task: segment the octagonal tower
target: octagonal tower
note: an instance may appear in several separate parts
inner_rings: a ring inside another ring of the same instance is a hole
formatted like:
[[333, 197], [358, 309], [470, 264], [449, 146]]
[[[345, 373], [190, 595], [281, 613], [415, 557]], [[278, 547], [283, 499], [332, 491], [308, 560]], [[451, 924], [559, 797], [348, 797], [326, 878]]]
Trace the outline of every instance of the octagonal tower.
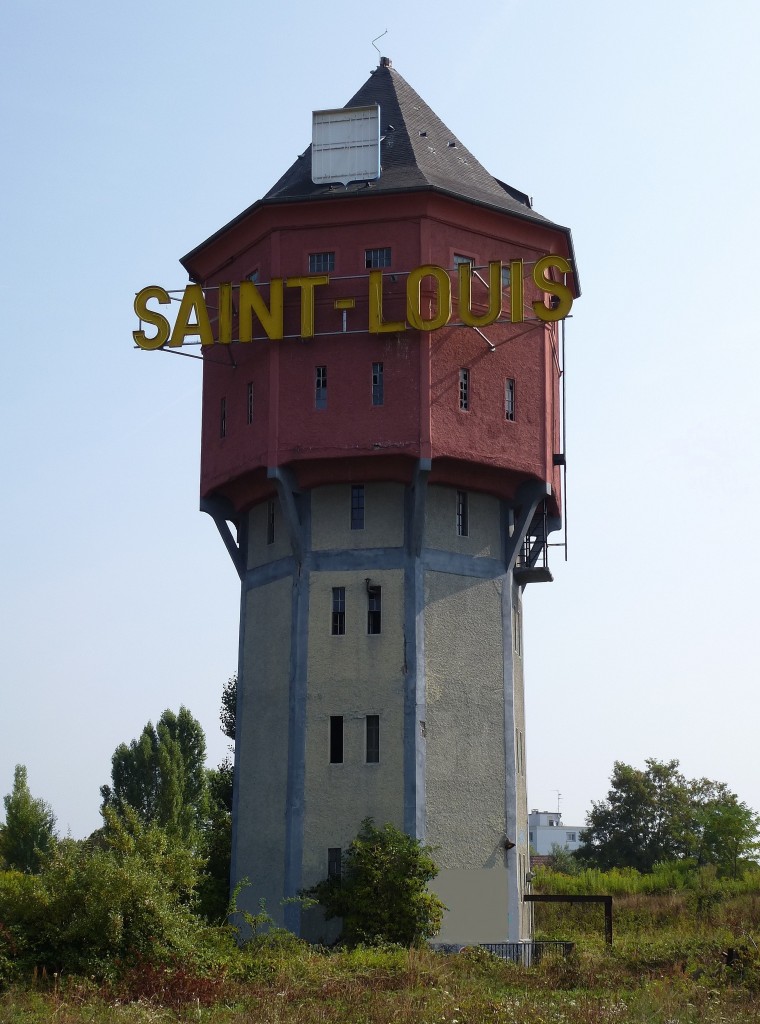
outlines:
[[560, 339], [553, 308], [576, 295], [570, 232], [537, 214], [524, 194], [493, 178], [385, 59], [343, 110], [378, 118], [380, 176], [316, 185], [309, 148], [265, 196], [181, 260], [216, 314], [213, 330], [228, 343], [204, 347], [201, 507], [214, 518], [241, 578], [241, 597], [232, 882], [247, 876], [252, 882], [241, 901], [255, 911], [262, 896], [275, 919], [310, 939], [329, 939], [335, 931], [316, 911], [281, 902], [339, 868], [340, 856], [366, 817], [394, 824], [435, 847], [441, 871], [434, 885], [448, 907], [440, 940], [452, 943], [515, 941], [530, 938], [530, 913], [522, 901], [529, 869], [522, 655], [522, 593], [527, 581], [551, 579], [544, 558], [548, 534], [561, 518]]

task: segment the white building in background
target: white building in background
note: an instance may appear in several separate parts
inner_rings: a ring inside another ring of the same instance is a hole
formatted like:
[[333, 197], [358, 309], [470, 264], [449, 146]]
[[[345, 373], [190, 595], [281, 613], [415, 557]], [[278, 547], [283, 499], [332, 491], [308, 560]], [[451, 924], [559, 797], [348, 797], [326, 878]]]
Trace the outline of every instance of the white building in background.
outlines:
[[538, 855], [547, 855], [551, 853], [554, 844], [571, 851], [578, 849], [581, 844], [581, 831], [585, 826], [563, 824], [560, 812], [539, 811], [534, 809], [529, 813], [529, 842], [532, 852]]

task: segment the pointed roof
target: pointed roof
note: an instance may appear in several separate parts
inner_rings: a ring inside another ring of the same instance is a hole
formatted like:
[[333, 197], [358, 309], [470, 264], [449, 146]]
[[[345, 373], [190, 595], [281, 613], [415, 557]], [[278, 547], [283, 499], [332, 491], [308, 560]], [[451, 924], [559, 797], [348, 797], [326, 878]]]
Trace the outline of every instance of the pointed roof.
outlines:
[[367, 106], [376, 103], [380, 106], [381, 161], [382, 171], [379, 179], [370, 183], [358, 182], [348, 186], [315, 184], [311, 180], [311, 146], [302, 154], [261, 200], [265, 203], [330, 198], [354, 193], [393, 193], [426, 190], [434, 190], [499, 209], [514, 215], [550, 225], [550, 221], [532, 210], [528, 196], [492, 176], [392, 66], [389, 58], [383, 57], [369, 79], [349, 101], [345, 107]]
[[392, 66], [389, 58], [383, 57], [367, 81], [347, 103], [345, 107], [380, 105], [381, 175], [376, 181], [351, 183], [347, 186], [316, 184], [311, 179], [311, 145], [306, 149], [266, 194], [179, 260], [191, 276], [196, 255], [208, 245], [261, 206], [316, 200], [329, 200], [372, 195], [433, 191], [478, 204], [561, 231], [566, 237], [571, 260], [573, 247], [570, 229], [551, 221], [533, 210], [527, 195], [491, 175]]

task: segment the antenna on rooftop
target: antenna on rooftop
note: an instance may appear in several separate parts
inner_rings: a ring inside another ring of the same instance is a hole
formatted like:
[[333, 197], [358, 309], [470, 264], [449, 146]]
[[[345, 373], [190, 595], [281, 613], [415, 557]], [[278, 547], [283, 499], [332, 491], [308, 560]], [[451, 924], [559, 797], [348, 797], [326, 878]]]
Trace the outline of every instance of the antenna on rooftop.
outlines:
[[557, 789], [554, 790], [555, 793], [556, 791], [557, 797], [557, 813], [560, 814], [560, 804], [562, 796], [561, 792]]
[[381, 56], [381, 51], [375, 44], [378, 40], [388, 33], [387, 27], [386, 30], [381, 34], [371, 41], [373, 46], [377, 51], [378, 55], [378, 64], [382, 55]]

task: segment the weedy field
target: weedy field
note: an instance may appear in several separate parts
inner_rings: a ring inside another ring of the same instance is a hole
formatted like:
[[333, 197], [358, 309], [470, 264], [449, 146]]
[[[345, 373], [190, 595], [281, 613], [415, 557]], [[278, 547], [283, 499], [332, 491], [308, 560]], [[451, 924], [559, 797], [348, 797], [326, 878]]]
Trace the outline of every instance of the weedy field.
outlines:
[[328, 950], [313, 948], [286, 934], [258, 938], [239, 949], [223, 929], [209, 929], [193, 955], [157, 963], [145, 960], [111, 966], [99, 977], [58, 975], [39, 970], [16, 980], [0, 995], [1, 1024], [88, 1024], [196, 1021], [211, 1024], [482, 1024], [661, 1024], [756, 1024], [760, 1019], [760, 893], [754, 878], [742, 883], [725, 882], [708, 873], [676, 888], [625, 872], [585, 872], [571, 878], [543, 872], [536, 881], [546, 891], [613, 891], [615, 940], [611, 948], [604, 945], [603, 912], [599, 906], [535, 905], [536, 938], [573, 940], [576, 949], [569, 957], [552, 956], [529, 968], [505, 962], [476, 947], [454, 955], [391, 946]]

